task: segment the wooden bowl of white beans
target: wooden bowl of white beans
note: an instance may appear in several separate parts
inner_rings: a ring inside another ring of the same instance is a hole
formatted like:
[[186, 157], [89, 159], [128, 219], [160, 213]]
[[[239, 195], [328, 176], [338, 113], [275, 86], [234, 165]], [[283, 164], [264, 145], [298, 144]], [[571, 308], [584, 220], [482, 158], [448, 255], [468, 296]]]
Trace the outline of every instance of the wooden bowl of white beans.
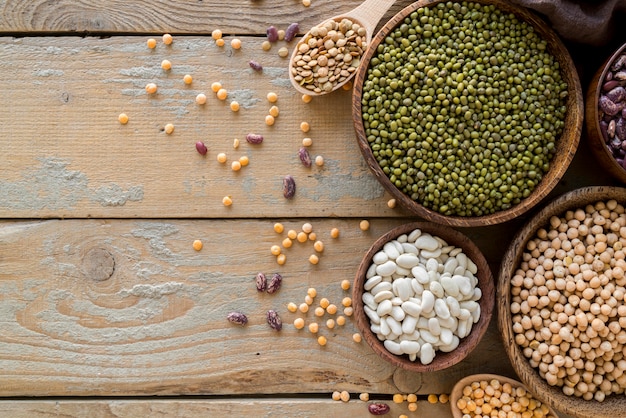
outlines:
[[519, 378], [537, 398], [555, 409], [576, 417], [611, 418], [623, 416], [626, 409], [626, 361], [623, 356], [626, 351], [626, 250], [626, 188], [595, 186], [574, 190], [555, 199], [542, 209], [516, 234], [502, 260], [497, 287], [498, 325], [504, 340], [504, 347]]
[[353, 289], [353, 302], [357, 326], [367, 344], [381, 357], [398, 367], [415, 372], [429, 372], [447, 368], [463, 360], [477, 345], [485, 333], [493, 312], [495, 292], [493, 277], [487, 262], [479, 248], [465, 235], [447, 226], [426, 222], [416, 222], [398, 226], [377, 239], [364, 256], [356, 274]]

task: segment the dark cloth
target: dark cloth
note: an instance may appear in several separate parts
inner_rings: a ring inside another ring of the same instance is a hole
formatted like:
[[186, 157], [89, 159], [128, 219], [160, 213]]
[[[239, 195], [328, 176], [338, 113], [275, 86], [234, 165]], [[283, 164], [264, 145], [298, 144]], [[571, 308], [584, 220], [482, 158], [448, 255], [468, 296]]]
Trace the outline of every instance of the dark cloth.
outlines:
[[586, 0], [511, 0], [511, 2], [526, 7], [539, 13], [546, 17], [555, 31], [564, 39], [584, 44], [597, 45], [604, 45], [610, 41], [617, 30], [623, 33], [619, 37], [623, 38], [626, 31], [626, 21], [624, 17], [626, 13], [626, 0], [604, 0], [600, 1]]

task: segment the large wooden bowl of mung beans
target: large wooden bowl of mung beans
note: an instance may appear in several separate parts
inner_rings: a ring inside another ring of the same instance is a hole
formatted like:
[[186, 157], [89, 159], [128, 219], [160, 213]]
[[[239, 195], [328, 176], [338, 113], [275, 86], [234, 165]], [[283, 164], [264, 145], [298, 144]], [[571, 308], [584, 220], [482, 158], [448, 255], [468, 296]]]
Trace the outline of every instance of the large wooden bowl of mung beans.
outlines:
[[500, 0], [478, 0], [470, 2], [426, 1], [416, 1], [395, 15], [374, 37], [355, 76], [352, 111], [358, 145], [369, 167], [386, 190], [405, 208], [424, 219], [446, 225], [464, 227], [498, 224], [517, 217], [531, 209], [550, 193], [567, 169], [576, 151], [581, 134], [584, 111], [580, 81], [570, 55], [558, 37], [541, 18], [529, 11]]
[[625, 250], [626, 244], [626, 188], [593, 185], [563, 194], [538, 211], [514, 237], [502, 260], [497, 287], [497, 302], [498, 324], [507, 354], [519, 378], [537, 398], [559, 411], [581, 418], [612, 418], [625, 415], [626, 363], [624, 356], [626, 349], [626, 274]]
[[[395, 366], [418, 373], [437, 371], [450, 367], [460, 362], [474, 350], [486, 332], [495, 304], [495, 284], [490, 268], [480, 249], [464, 234], [447, 226], [430, 222], [414, 222], [398, 226], [379, 237], [364, 255], [355, 276], [352, 295], [356, 324], [363, 338], [375, 353]], [[451, 289], [447, 284], [439, 295], [432, 284], [434, 280], [443, 284], [456, 274], [471, 278], [473, 296], [467, 296], [468, 292]], [[419, 279], [419, 286], [412, 283], [408, 293], [403, 294], [400, 282], [412, 282], [421, 275], [413, 269], [425, 267], [433, 273], [437, 270], [430, 267], [430, 262], [441, 263], [440, 273], [430, 278], [430, 283]], [[389, 290], [394, 294], [384, 298], [395, 308], [388, 314], [383, 314], [383, 298], [375, 307], [363, 297], [365, 293], [380, 295]], [[448, 328], [449, 334], [456, 341], [450, 346], [446, 347], [431, 340], [430, 330], [432, 318], [436, 320], [440, 332], [436, 334], [443, 344], [445, 339], [443, 328]], [[439, 241], [441, 249], [438, 254], [427, 253], [428, 242], [434, 239]], [[427, 341], [435, 350], [426, 363], [422, 361]], [[393, 263], [399, 267], [389, 277], [382, 271], [388, 267], [381, 265]], [[435, 296], [434, 307], [427, 308], [426, 290]], [[479, 314], [474, 318], [466, 318], [459, 307]], [[418, 266], [414, 264], [406, 264], [402, 257], [411, 259], [422, 258]], [[444, 277], [451, 264], [464, 267]], [[390, 351], [386, 340], [395, 340], [395, 352]], [[390, 325], [388, 331], [375, 329], [377, 324], [381, 329], [383, 321]], [[392, 247], [402, 244], [402, 250], [395, 255]], [[402, 331], [394, 332], [394, 321], [398, 321]], [[462, 322], [466, 324], [468, 320], [473, 323], [462, 332]], [[380, 260], [381, 253], [388, 253], [387, 260]], [[372, 308], [380, 317], [372, 319]], [[402, 340], [410, 340], [407, 349], [403, 345]], [[374, 282], [379, 282], [379, 287], [372, 287]], [[401, 271], [400, 265], [407, 269], [411, 271]], [[443, 304], [451, 308], [439, 309]], [[417, 303], [419, 312], [413, 311]], [[415, 350], [413, 358], [409, 353]], [[474, 273], [469, 273], [466, 269], [471, 269]], [[477, 308], [473, 311], [472, 304]]]

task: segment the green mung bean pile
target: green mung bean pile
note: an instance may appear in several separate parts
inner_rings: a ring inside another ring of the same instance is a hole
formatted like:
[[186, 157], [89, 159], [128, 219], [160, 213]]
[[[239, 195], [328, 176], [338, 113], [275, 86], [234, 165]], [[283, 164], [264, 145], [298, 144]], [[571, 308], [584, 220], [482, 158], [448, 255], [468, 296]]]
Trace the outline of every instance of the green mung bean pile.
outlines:
[[495, 6], [469, 2], [447, 2], [417, 9], [397, 25], [378, 46], [369, 63], [362, 94], [362, 117], [366, 136], [375, 158], [392, 183], [412, 199], [426, 207], [447, 216], [482, 216], [510, 208], [529, 196], [548, 170], [564, 125], [566, 110], [567, 84], [561, 76], [559, 62], [548, 50], [547, 43], [537, 34], [532, 26]]

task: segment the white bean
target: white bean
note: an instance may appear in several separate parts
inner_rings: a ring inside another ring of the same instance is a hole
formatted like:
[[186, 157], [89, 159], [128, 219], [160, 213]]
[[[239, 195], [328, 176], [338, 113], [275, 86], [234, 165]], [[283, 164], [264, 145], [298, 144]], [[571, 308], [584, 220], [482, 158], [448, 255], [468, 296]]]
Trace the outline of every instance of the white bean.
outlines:
[[399, 322], [403, 321], [406, 315], [405, 311], [398, 305], [394, 305], [389, 315]]
[[419, 259], [417, 255], [413, 253], [404, 253], [399, 256], [396, 260], [397, 265], [403, 268], [407, 269], [411, 269], [419, 264]]
[[467, 270], [468, 270], [473, 274], [477, 274], [478, 269], [475, 263], [469, 258], [467, 258]]
[[450, 312], [447, 305], [446, 304], [444, 299], [439, 298], [435, 300], [434, 307], [435, 313], [439, 318], [446, 319], [450, 317]]
[[460, 306], [458, 301], [455, 297], [451, 296], [447, 296], [445, 300], [450, 312], [450, 315], [454, 317], [458, 317], [460, 314]]
[[449, 345], [452, 343], [453, 339], [453, 333], [450, 329], [446, 328], [441, 328], [441, 332], [439, 336], [440, 341], [440, 345]]
[[415, 244], [416, 247], [421, 250], [433, 251], [440, 247], [440, 243], [431, 235], [427, 233], [423, 233], [416, 239]]
[[403, 340], [401, 340], [399, 345], [403, 353], [408, 354], [415, 354], [419, 353], [420, 349], [420, 345], [417, 341]]
[[388, 315], [385, 319], [388, 325], [392, 332], [393, 333], [399, 336], [403, 334], [401, 324], [392, 317]]
[[436, 318], [430, 318], [428, 321], [428, 329], [430, 333], [434, 336], [438, 336], [441, 334], [442, 330], [438, 319]]
[[471, 315], [470, 311], [464, 308], [461, 308], [458, 317], [459, 321], [468, 319], [472, 316]]
[[391, 313], [393, 306], [390, 300], [388, 299], [387, 299], [380, 302], [376, 310], [376, 312], [381, 318]]
[[421, 250], [420, 254], [426, 258], [435, 258], [435, 259], [441, 256], [441, 248], [440, 250], [439, 248], [432, 251], [428, 250]]
[[422, 311], [422, 308], [420, 304], [411, 301], [407, 301], [402, 303], [401, 307], [408, 315], [413, 316], [417, 318], [419, 317]]
[[452, 278], [457, 286], [459, 290], [460, 293], [465, 296], [468, 296], [473, 293], [473, 290], [470, 281], [466, 276], [458, 275], [453, 275]]
[[380, 324], [380, 317], [375, 309], [373, 309], [366, 305], [364, 305], [364, 311], [370, 320], [371, 324]]
[[435, 298], [433, 294], [433, 293], [428, 290], [425, 290], [422, 294], [422, 305], [421, 303], [422, 311], [423, 313], [427, 313], [432, 311], [434, 307], [435, 302]]
[[404, 251], [402, 245], [401, 241], [400, 243], [396, 238], [396, 240], [392, 240], [391, 242], [394, 246], [398, 253], [398, 254], [402, 254]]
[[455, 281], [451, 276], [447, 275], [442, 275], [440, 278], [440, 282], [442, 287], [446, 294], [455, 298], [459, 295], [459, 290], [458, 286]]
[[451, 344], [447, 345], [441, 345], [437, 348], [443, 352], [450, 352], [457, 348], [460, 342], [459, 336], [453, 335], [453, 339]]
[[409, 234], [407, 240], [409, 243], [413, 243], [420, 237], [422, 233], [420, 229], [415, 229]]
[[408, 235], [407, 234], [403, 234], [396, 238], [396, 240], [400, 243], [406, 243], [408, 239]]
[[381, 250], [374, 254], [372, 258], [372, 262], [376, 264], [382, 264], [388, 261], [389, 259], [388, 255], [383, 251]]
[[371, 264], [366, 273], [366, 279], [368, 279], [376, 275], [376, 264]]
[[369, 291], [375, 286], [381, 282], [382, 280], [382, 276], [378, 275], [374, 276], [370, 277], [372, 278], [367, 279], [365, 283], [364, 284], [364, 290]]
[[406, 277], [411, 275], [411, 273], [410, 269], [407, 269], [403, 267], [398, 264], [396, 264], [396, 272], [395, 274], [400, 276], [401, 277]]
[[432, 345], [428, 343], [426, 343], [421, 346], [419, 355], [420, 359], [420, 362], [425, 365], [429, 364], [433, 361], [435, 353]]
[[420, 284], [425, 284], [429, 282], [430, 281], [427, 269], [423, 266], [422, 265], [418, 265], [411, 270], [411, 272], [413, 276]]
[[439, 318], [440, 327], [449, 329], [454, 332], [455, 332], [458, 326], [458, 319], [453, 316], [448, 317], [450, 318], [444, 319]]
[[421, 295], [424, 289], [422, 285], [420, 284], [416, 278], [412, 278], [411, 281], [411, 286], [415, 295]]
[[444, 268], [444, 272], [446, 272], [452, 275], [454, 271], [458, 266], [458, 262], [456, 258], [452, 257], [450, 257], [445, 261]]
[[412, 244], [407, 242], [408, 243], [403, 243], [402, 245], [405, 253], [415, 254], [417, 256], [419, 252], [419, 251], [416, 246]]
[[431, 281], [429, 287], [429, 289], [433, 294], [436, 298], [443, 298], [445, 293], [442, 284], [438, 281]]
[[422, 338], [428, 343], [432, 344], [436, 344], [440, 341], [438, 336], [434, 336], [428, 329], [420, 329], [420, 333], [421, 337]]
[[395, 246], [392, 242], [389, 242], [385, 244], [384, 243], [383, 250], [385, 252], [389, 259], [394, 260], [400, 255], [400, 254]]
[[418, 320], [417, 317], [410, 315], [406, 315], [403, 321], [402, 322], [402, 330], [405, 335], [410, 334], [412, 334], [416, 329], [417, 324]]
[[380, 325], [380, 331], [383, 335], [388, 336], [391, 332], [391, 330], [386, 320], [382, 319], [381, 318]]
[[465, 276], [465, 275], [467, 271], [465, 267], [460, 265], [456, 267], [452, 274], [454, 275], [458, 275]]
[[364, 304], [374, 310], [376, 310], [378, 303], [374, 301], [374, 296], [370, 293], [365, 291], [362, 295], [362, 300]]
[[406, 301], [415, 294], [414, 293], [411, 284], [411, 279], [407, 278], [399, 278], [401, 279], [396, 279], [393, 283], [395, 293], [401, 300]]
[[470, 311], [472, 316], [473, 322], [476, 323], [477, 323], [480, 318], [481, 309], [479, 304], [477, 307], [474, 311]]
[[439, 268], [439, 262], [434, 258], [427, 258], [426, 266], [426, 271], [429, 272], [433, 271], [437, 272]]
[[393, 354], [398, 355], [402, 355], [403, 353], [399, 343], [396, 342], [391, 340], [385, 340], [383, 343], [386, 349]]
[[370, 293], [374, 296], [382, 291], [391, 291], [393, 286], [391, 282], [386, 282], [382, 281], [379, 283], [370, 290]]
[[381, 291], [374, 296], [374, 302], [379, 303], [384, 300], [393, 298], [394, 294], [390, 291]]
[[391, 260], [389, 260], [383, 264], [377, 265], [376, 269], [376, 273], [379, 275], [384, 276], [390, 276], [395, 272], [397, 268], [396, 263]]
[[468, 267], [467, 266], [468, 257], [461, 251], [460, 250], [458, 254], [456, 254], [455, 259], [457, 260], [458, 266], [460, 266], [464, 268], [464, 269]]

